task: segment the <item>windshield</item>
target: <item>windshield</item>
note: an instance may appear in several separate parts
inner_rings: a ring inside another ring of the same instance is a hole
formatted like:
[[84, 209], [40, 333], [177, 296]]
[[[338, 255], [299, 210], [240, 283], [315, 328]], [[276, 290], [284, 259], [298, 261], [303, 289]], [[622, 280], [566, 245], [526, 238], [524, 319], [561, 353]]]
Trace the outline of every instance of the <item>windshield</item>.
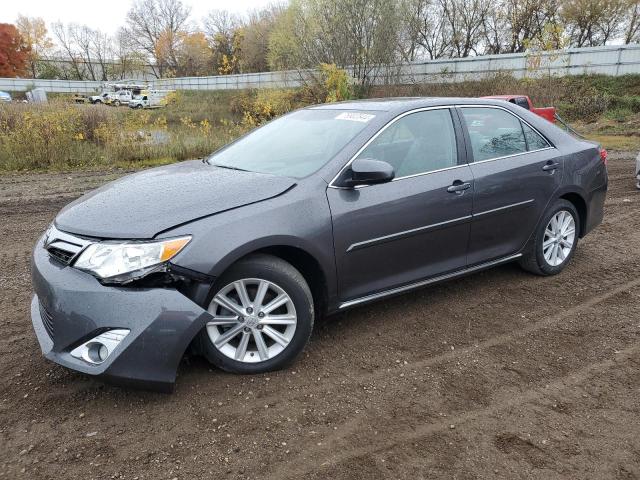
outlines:
[[300, 110], [275, 120], [256, 130], [214, 154], [207, 160], [209, 164], [228, 168], [300, 178], [307, 176], [316, 171], [329, 161], [375, 118], [375, 114], [369, 112], [350, 110], [319, 110]]

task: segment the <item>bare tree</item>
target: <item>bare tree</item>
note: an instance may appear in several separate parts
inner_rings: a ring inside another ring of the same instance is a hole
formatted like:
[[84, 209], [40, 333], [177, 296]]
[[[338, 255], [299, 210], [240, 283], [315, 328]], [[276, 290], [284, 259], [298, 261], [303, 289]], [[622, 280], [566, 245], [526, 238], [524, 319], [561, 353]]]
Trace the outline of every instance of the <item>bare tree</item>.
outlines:
[[76, 55], [80, 57], [90, 80], [99, 80], [98, 66], [94, 63], [93, 54], [93, 40], [94, 32], [88, 27], [84, 25], [70, 24], [67, 28], [68, 34]]
[[483, 35], [483, 27], [487, 16], [493, 5], [490, 0], [440, 0], [445, 18], [451, 31], [452, 56], [459, 57], [466, 57], [472, 54], [477, 54], [480, 46]]
[[624, 40], [625, 44], [627, 44], [640, 40], [640, 3], [636, 0], [632, 0], [629, 7], [625, 21], [625, 25]]
[[426, 55], [429, 59], [437, 59], [448, 55], [452, 46], [452, 42], [450, 25], [444, 14], [443, 3], [438, 0], [410, 0], [405, 3], [403, 13], [404, 18], [408, 19], [407, 27], [410, 33], [408, 34], [411, 56], [405, 60], [414, 60], [419, 52]]
[[484, 31], [485, 53], [497, 54], [504, 53], [524, 52], [533, 41], [540, 42], [545, 35], [549, 25], [558, 25], [558, 7], [557, 0], [504, 0], [500, 3], [494, 4], [485, 18]]
[[212, 10], [203, 21], [205, 35], [213, 52], [212, 59], [214, 69], [223, 73], [238, 73], [240, 67], [239, 60], [242, 38], [242, 34], [241, 30], [243, 25], [242, 19], [238, 16], [226, 10]]
[[114, 35], [113, 44], [113, 64], [110, 70], [110, 74], [113, 78], [122, 79], [129, 78], [141, 74], [145, 76], [151, 68], [149, 65], [148, 58], [135, 47], [131, 44], [129, 35], [121, 29]]
[[[55, 37], [60, 48], [59, 56], [67, 60], [67, 64], [71, 69], [71, 76], [80, 80], [85, 79], [84, 69], [81, 58], [77, 54], [73, 41], [67, 27], [59, 22], [52, 25], [52, 30]], [[69, 76], [68, 72], [64, 68], [63, 73], [65, 76]]]
[[401, 57], [399, 50], [399, 33], [401, 26], [401, 21], [397, 2], [384, 0], [300, 0], [293, 2], [275, 27], [270, 40], [270, 64], [276, 68], [294, 68], [301, 69], [315, 67], [321, 63], [335, 64], [342, 68], [350, 68], [361, 86], [369, 86], [380, 70], [399, 61]]
[[212, 10], [203, 21], [204, 31], [205, 35], [211, 40], [218, 36], [221, 36], [227, 39], [231, 39], [234, 33], [243, 23], [240, 17], [226, 10]]
[[560, 12], [562, 20], [566, 27], [572, 45], [578, 47], [603, 45], [620, 35], [624, 22], [624, 18], [628, 11], [628, 0], [564, 0], [561, 5]]
[[190, 13], [190, 9], [179, 0], [136, 0], [127, 14], [124, 30], [128, 36], [130, 43], [144, 52], [154, 63], [152, 67], [153, 74], [157, 77], [162, 77], [175, 65], [176, 53], [181, 33], [186, 29], [187, 24]]

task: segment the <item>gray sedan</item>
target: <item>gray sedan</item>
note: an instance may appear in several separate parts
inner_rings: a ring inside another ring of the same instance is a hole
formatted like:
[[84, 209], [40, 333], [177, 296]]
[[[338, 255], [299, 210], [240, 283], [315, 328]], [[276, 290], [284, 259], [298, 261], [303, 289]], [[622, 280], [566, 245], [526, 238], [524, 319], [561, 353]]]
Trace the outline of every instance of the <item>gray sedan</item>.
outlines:
[[416, 98], [360, 101], [310, 107], [290, 113], [255, 130], [206, 158], [149, 170], [127, 176], [82, 197], [62, 210], [34, 248], [32, 322], [45, 357], [61, 365], [107, 379], [166, 390], [173, 386], [179, 361], [189, 347], [226, 372], [258, 373], [281, 368], [293, 362], [308, 341], [316, 318], [508, 262], [518, 261], [525, 270], [540, 275], [558, 275], [572, 259], [579, 240], [601, 222], [607, 186], [606, 154], [598, 145], [570, 136], [549, 122], [517, 106], [494, 100]]

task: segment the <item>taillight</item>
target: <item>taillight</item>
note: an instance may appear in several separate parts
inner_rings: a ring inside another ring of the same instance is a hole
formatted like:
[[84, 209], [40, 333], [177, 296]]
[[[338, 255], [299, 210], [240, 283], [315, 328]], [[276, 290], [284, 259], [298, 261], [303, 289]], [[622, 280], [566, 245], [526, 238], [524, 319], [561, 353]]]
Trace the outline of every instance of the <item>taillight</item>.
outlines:
[[608, 160], [608, 154], [605, 148], [600, 148], [600, 158], [602, 162], [606, 167], [608, 163], [607, 158]]

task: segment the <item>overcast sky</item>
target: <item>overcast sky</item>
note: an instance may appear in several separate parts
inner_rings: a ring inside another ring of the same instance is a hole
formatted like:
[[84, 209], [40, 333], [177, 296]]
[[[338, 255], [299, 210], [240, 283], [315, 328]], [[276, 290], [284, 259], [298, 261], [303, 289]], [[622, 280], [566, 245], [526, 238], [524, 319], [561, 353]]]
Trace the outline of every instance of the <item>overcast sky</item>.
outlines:
[[[0, 23], [14, 23], [19, 14], [34, 17], [42, 17], [48, 26], [52, 23], [59, 21], [66, 23], [76, 23], [85, 24], [93, 28], [98, 28], [107, 33], [112, 34], [116, 32], [118, 28], [124, 24], [126, 14], [134, 0], [107, 0], [103, 1], [89, 0], [3, 0], [0, 9]], [[183, 3], [191, 7], [191, 20], [200, 21], [211, 9], [222, 9], [242, 13], [269, 5], [274, 0], [183, 0]]]

